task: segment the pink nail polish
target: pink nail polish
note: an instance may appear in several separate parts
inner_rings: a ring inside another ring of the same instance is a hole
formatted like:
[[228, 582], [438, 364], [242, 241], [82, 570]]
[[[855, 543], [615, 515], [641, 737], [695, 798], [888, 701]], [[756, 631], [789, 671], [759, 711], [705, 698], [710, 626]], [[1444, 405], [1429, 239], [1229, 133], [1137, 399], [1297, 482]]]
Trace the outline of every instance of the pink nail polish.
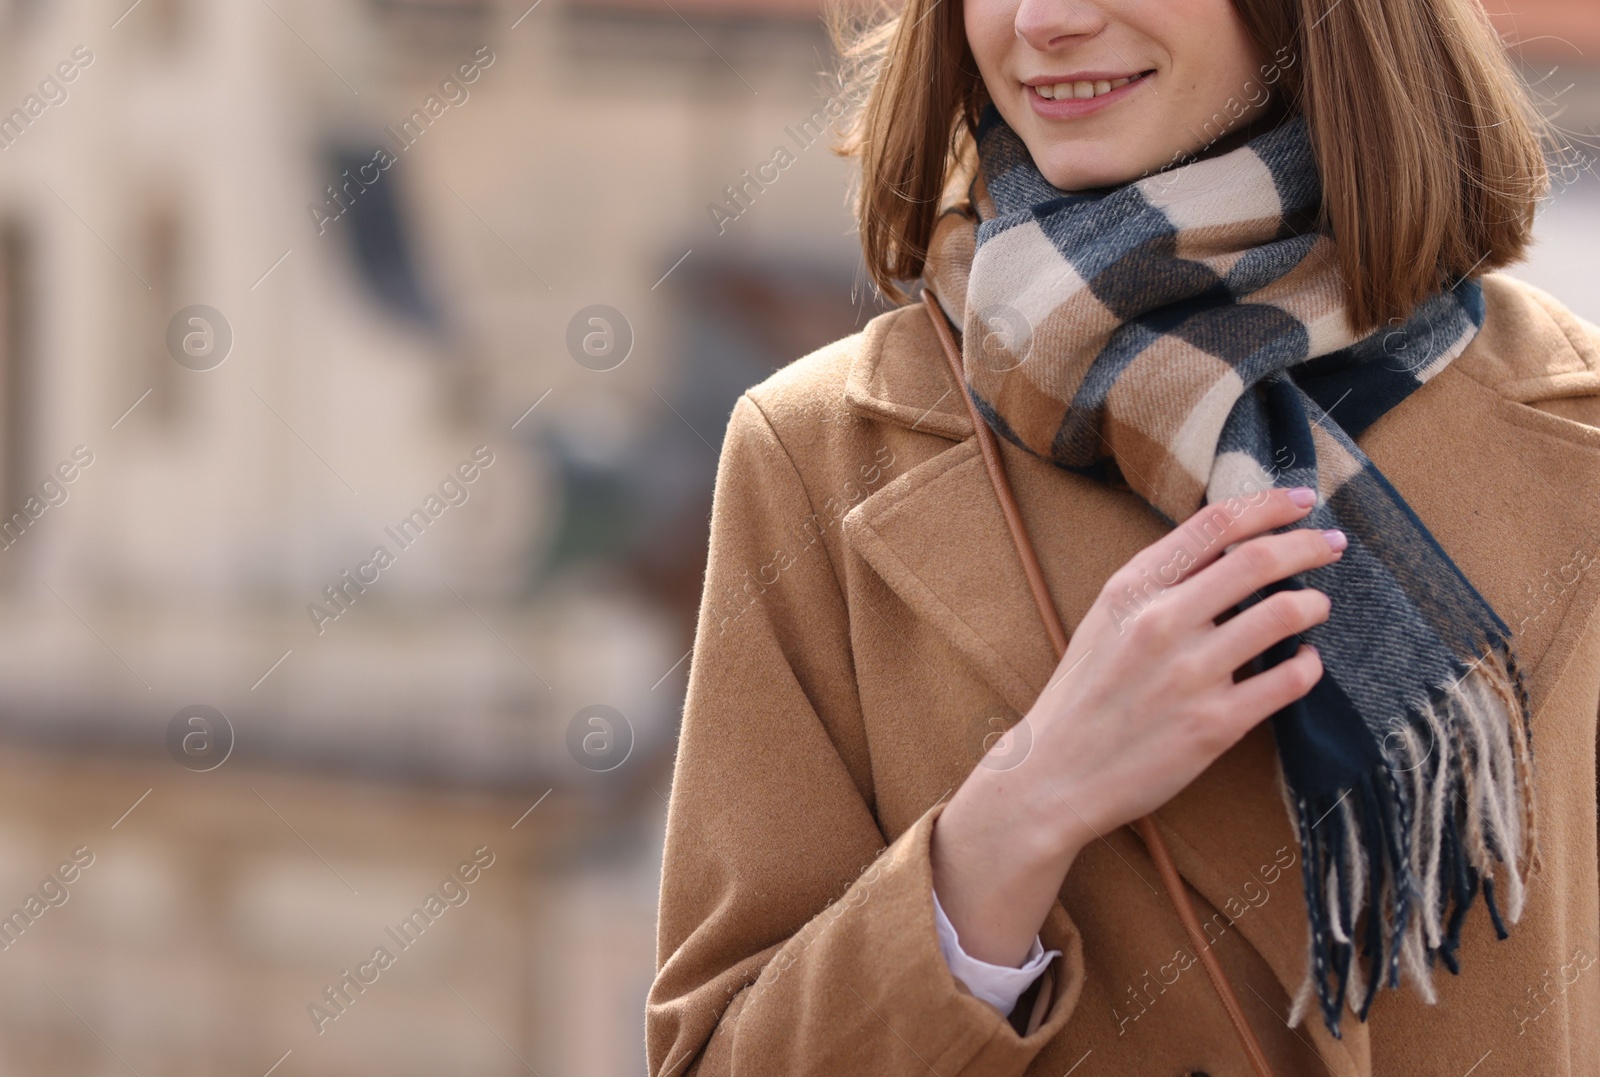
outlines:
[[1316, 494], [1312, 488], [1303, 486], [1291, 488], [1287, 491], [1290, 500], [1299, 507], [1306, 508], [1315, 504]]
[[1348, 545], [1348, 539], [1344, 532], [1338, 529], [1327, 529], [1322, 531], [1323, 536], [1333, 551], [1343, 551]]

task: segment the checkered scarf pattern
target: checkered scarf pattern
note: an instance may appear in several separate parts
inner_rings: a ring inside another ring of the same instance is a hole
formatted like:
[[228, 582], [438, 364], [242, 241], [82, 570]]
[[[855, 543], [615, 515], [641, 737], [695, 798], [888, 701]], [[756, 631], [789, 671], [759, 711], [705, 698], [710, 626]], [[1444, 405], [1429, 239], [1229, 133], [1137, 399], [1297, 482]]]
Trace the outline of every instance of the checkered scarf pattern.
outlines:
[[[1364, 1021], [1379, 986], [1399, 987], [1402, 967], [1428, 1002], [1436, 1000], [1430, 971], [1439, 960], [1455, 974], [1461, 923], [1480, 886], [1497, 934], [1519, 918], [1537, 856], [1528, 701], [1508, 629], [1353, 439], [1462, 353], [1484, 321], [1481, 288], [1468, 277], [1424, 301], [1402, 322], [1357, 338], [1348, 328], [1332, 240], [1317, 230], [1320, 182], [1303, 117], [1297, 116], [1243, 144], [1116, 187], [1067, 194], [1038, 171], [1022, 141], [989, 105], [977, 131], [979, 166], [965, 204], [947, 208], [934, 228], [924, 280], [961, 334], [966, 390], [998, 436], [1061, 467], [1136, 492], [1169, 526], [1232, 496], [1256, 500], [1271, 486], [1311, 486], [1320, 496], [1302, 527], [1343, 529], [1351, 542], [1341, 560], [1267, 587], [1246, 606], [1280, 589], [1313, 586], [1331, 595], [1332, 618], [1300, 635], [1319, 649], [1326, 673], [1308, 695], [1272, 716], [1286, 810], [1299, 836], [1308, 913], [1308, 963], [1290, 1020], [1297, 1025], [1314, 998], [1335, 1037], [1346, 1005]], [[1270, 648], [1257, 665], [1267, 669], [1294, 654], [1299, 638]]]

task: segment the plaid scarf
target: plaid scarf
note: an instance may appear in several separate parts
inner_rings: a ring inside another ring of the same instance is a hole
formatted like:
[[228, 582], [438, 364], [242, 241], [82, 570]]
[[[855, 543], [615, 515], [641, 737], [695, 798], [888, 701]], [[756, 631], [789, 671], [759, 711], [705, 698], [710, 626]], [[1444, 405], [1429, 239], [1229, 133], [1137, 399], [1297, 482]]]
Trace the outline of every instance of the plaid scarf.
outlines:
[[[1300, 841], [1309, 924], [1309, 960], [1290, 1018], [1298, 1025], [1314, 994], [1335, 1037], [1346, 1002], [1364, 1021], [1379, 986], [1399, 987], [1401, 965], [1428, 1003], [1436, 1000], [1429, 973], [1437, 958], [1455, 974], [1461, 924], [1480, 886], [1497, 935], [1521, 916], [1525, 876], [1537, 863], [1528, 701], [1506, 626], [1353, 439], [1463, 352], [1484, 321], [1480, 286], [1464, 278], [1420, 304], [1403, 323], [1357, 338], [1348, 328], [1332, 241], [1316, 227], [1322, 191], [1304, 120], [1297, 115], [1246, 143], [1116, 187], [1069, 194], [1049, 184], [991, 103], [977, 130], [979, 167], [965, 204], [946, 208], [934, 230], [924, 279], [962, 334], [966, 388], [996, 434], [1058, 466], [1136, 492], [1170, 526], [1230, 496], [1258, 500], [1268, 487], [1306, 485], [1318, 491], [1318, 504], [1297, 526], [1343, 529], [1350, 542], [1341, 560], [1269, 586], [1241, 609], [1280, 589], [1314, 586], [1332, 597], [1331, 619], [1300, 634], [1319, 650], [1326, 673], [1308, 695], [1272, 716], [1284, 802]], [[1300, 640], [1292, 637], [1266, 652], [1257, 669], [1292, 657]], [[1502, 866], [1506, 916], [1496, 904], [1495, 862]]]

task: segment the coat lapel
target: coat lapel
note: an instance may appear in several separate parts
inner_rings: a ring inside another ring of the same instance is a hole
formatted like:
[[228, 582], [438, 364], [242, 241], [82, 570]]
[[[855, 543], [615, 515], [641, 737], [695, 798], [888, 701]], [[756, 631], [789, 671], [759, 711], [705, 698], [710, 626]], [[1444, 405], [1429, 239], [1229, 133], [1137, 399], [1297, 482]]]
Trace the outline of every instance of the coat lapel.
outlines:
[[[975, 441], [970, 435], [905, 472], [847, 514], [843, 525], [848, 541], [918, 614], [937, 626], [980, 671], [984, 679], [1019, 714], [1029, 710], [1057, 663]], [[1056, 606], [1069, 633], [1073, 632], [1109, 574], [1166, 530], [1134, 495], [1112, 491], [1000, 442], [1005, 465]]]
[[[1539, 391], [1523, 383], [1515, 403], [1466, 372], [1475, 368], [1470, 351], [1366, 431], [1358, 442], [1418, 513], [1456, 562], [1517, 633], [1535, 712], [1559, 672], [1545, 654], [1570, 644], [1569, 612], [1595, 608], [1600, 571], [1586, 572], [1553, 598], [1541, 594], [1536, 610], [1522, 594], [1570, 558], [1574, 544], [1587, 543], [1600, 568], [1593, 537], [1600, 528], [1600, 431], [1529, 408]], [[855, 358], [846, 385], [846, 404], [859, 415], [942, 437], [948, 442], [855, 506], [843, 519], [844, 539], [920, 618], [940, 631], [1016, 714], [1028, 712], [1057, 665], [984, 466], [968, 414], [921, 306], [875, 321]], [[1181, 874], [1267, 961], [1291, 998], [1305, 967], [1305, 933], [1298, 865], [1284, 875], [1295, 896], [1247, 906], [1257, 872], [1299, 849], [1274, 780], [1276, 755], [1268, 723], [1263, 723], [1156, 814]], [[1054, 467], [1000, 439], [1002, 456], [1052, 596], [1070, 634], [1113, 571], [1167, 530], [1140, 499]], [[1520, 527], [1527, 520], [1557, 522], [1546, 535]], [[1492, 305], [1510, 302], [1502, 285], [1486, 290]], [[1574, 348], [1552, 325], [1551, 351]], [[1559, 491], [1537, 473], [1572, 476]], [[1489, 415], [1487, 423], [1461, 424], [1461, 414]], [[1551, 395], [1574, 389], [1558, 379]]]

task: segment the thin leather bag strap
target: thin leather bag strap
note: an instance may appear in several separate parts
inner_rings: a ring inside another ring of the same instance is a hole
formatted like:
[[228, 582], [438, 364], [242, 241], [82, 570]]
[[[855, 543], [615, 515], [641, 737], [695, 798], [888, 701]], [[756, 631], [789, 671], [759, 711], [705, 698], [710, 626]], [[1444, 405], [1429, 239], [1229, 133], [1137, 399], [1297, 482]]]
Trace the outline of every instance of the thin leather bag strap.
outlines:
[[[1068, 635], [1046, 587], [1043, 574], [1013, 495], [993, 432], [979, 414], [966, 388], [961, 356], [946, 318], [930, 290], [923, 288], [922, 298], [970, 414], [985, 464], [1044, 624], [1060, 661], [1067, 648]], [[1267, 1057], [1222, 969], [1184, 889], [1184, 883], [1151, 815], [1130, 824], [1146, 845], [1175, 908], [1235, 1030], [1242, 1047], [1258, 1077], [1274, 1077]]]

